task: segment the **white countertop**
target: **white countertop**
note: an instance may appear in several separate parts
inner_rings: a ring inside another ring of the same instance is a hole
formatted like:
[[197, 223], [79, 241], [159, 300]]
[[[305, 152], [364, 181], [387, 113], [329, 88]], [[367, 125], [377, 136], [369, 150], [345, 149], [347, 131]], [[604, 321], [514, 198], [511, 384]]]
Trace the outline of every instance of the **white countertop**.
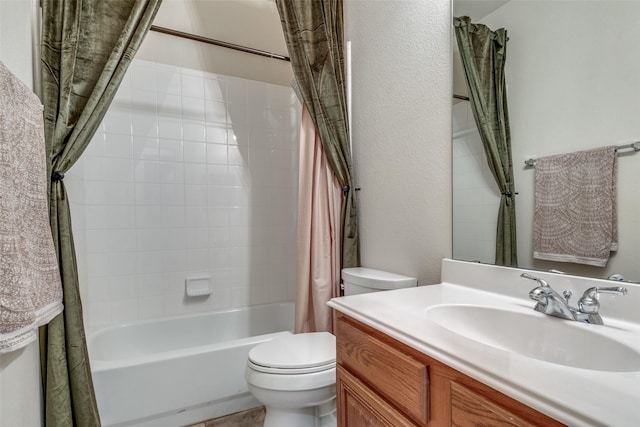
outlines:
[[[528, 292], [536, 283], [519, 278], [521, 270], [448, 260], [443, 260], [442, 284], [335, 298], [328, 303], [331, 307], [364, 323], [512, 397], [517, 400], [570, 426], [640, 426], [640, 372], [614, 372], [574, 368], [531, 358], [494, 347], [459, 335], [431, 320], [426, 312], [431, 307], [443, 304], [471, 304], [527, 312], [540, 317], [540, 321], [568, 322], [533, 311], [534, 301], [527, 299]], [[544, 278], [558, 293], [569, 287], [577, 296], [589, 286], [626, 286], [630, 292], [626, 296], [601, 298], [601, 313], [605, 322], [603, 326], [574, 323], [579, 328], [598, 328], [594, 332], [622, 342], [640, 353], [640, 324], [637, 320], [640, 309], [640, 286], [620, 283], [534, 272], [538, 276]], [[495, 333], [499, 335], [502, 328], [510, 328], [510, 324], [495, 324]], [[593, 346], [602, 345], [594, 339]]]

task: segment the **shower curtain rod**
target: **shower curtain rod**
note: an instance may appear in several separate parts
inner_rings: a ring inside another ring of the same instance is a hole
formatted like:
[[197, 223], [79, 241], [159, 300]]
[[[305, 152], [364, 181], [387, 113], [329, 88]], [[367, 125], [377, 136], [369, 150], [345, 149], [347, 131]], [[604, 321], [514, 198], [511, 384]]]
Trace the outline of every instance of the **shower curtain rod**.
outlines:
[[460, 95], [454, 93], [453, 96], [453, 98], [462, 100], [469, 101], [470, 99], [470, 98], [466, 96]]
[[152, 25], [149, 30], [186, 39], [187, 39], [218, 46], [236, 50], [243, 52], [279, 60], [290, 62], [290, 58], [282, 55], [232, 43], [192, 34], [164, 27]]
[[[616, 151], [618, 151], [628, 149], [633, 149], [635, 153], [636, 152], [640, 151], [640, 141], [635, 141], [637, 142], [629, 143], [631, 144], [621, 145], [616, 147]], [[534, 167], [535, 165], [536, 159], [532, 158], [524, 161], [525, 165], [530, 167]]]

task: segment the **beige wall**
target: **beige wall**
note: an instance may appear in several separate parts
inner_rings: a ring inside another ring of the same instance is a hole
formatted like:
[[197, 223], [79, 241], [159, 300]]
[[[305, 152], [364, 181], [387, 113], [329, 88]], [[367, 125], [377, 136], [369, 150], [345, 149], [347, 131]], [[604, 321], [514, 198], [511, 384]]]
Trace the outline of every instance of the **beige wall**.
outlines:
[[440, 282], [440, 260], [451, 255], [451, 37], [451, 5], [449, 0], [413, 0], [383, 1], [345, 0], [345, 40], [351, 41], [352, 59], [352, 133], [356, 182], [359, 188], [362, 265], [418, 277], [420, 285]]
[[[36, 427], [42, 425], [40, 393], [39, 356], [38, 343], [35, 342], [22, 349], [6, 354], [0, 355], [0, 426]], [[0, 60], [19, 78], [32, 88], [31, 30], [31, 0], [0, 0]]]
[[[264, 0], [164, 0], [154, 21], [154, 25], [278, 54], [288, 56], [285, 40], [275, 2]], [[172, 65], [280, 85], [289, 86], [293, 78], [292, 70], [288, 62], [249, 54], [225, 48], [154, 32], [149, 32], [136, 56], [138, 58]]]

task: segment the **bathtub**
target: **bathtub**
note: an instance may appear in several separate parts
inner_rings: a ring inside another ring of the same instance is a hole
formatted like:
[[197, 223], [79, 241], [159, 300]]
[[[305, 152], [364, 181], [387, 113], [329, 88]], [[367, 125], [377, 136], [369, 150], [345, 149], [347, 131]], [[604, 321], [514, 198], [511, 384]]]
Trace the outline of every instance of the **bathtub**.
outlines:
[[148, 321], [144, 321], [102, 329], [90, 335], [88, 342], [95, 392], [103, 427], [129, 426], [144, 427], [175, 427], [229, 414], [261, 405], [249, 393], [243, 376], [249, 350], [255, 345], [289, 333], [293, 328], [294, 309], [292, 303], [280, 303]]

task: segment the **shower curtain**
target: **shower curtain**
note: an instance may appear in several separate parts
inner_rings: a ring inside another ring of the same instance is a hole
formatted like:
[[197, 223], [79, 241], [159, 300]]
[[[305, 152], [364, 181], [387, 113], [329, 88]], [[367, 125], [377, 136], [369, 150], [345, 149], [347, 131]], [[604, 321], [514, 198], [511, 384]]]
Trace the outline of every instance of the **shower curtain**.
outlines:
[[506, 29], [499, 29], [494, 32], [484, 25], [471, 23], [469, 17], [455, 18], [454, 19], [455, 32], [468, 86], [472, 111], [484, 146], [487, 162], [501, 193], [501, 199], [498, 216], [496, 243], [495, 264], [517, 267], [516, 219], [515, 188], [513, 172], [510, 134], [505, 75], [504, 71], [506, 58], [507, 33]]
[[342, 267], [359, 267], [360, 258], [357, 216], [357, 203], [353, 185], [352, 164], [346, 100], [343, 45], [343, 15], [342, 0], [276, 0], [277, 5], [297, 86], [304, 104], [307, 108], [316, 127], [329, 164], [344, 191], [341, 218], [341, 243], [340, 254]]
[[101, 426], [94, 393], [85, 335], [68, 198], [63, 181], [64, 175], [81, 155], [101, 122], [112, 100], [130, 62], [147, 32], [160, 5], [160, 0], [77, 1], [41, 0], [42, 14], [41, 66], [48, 172], [51, 179], [49, 190], [49, 213], [52, 232], [62, 279], [64, 311], [40, 330], [40, 343], [45, 413], [45, 425], [53, 427], [72, 426]]
[[330, 168], [316, 130], [308, 110], [303, 106], [301, 123], [298, 200], [297, 250], [298, 262], [295, 313], [295, 332], [328, 331], [333, 333], [333, 317], [325, 302], [338, 295], [338, 288], [340, 277], [340, 260], [339, 256], [340, 236], [340, 215], [342, 196], [342, 188]]
[[[336, 295], [340, 268], [360, 266], [356, 197], [354, 191], [345, 84], [343, 46], [343, 15], [342, 0], [276, 0], [295, 79], [295, 84], [299, 89], [300, 96], [315, 126], [328, 165], [341, 187], [339, 228], [332, 230], [339, 245], [336, 255], [338, 266], [324, 259], [328, 254], [325, 249], [318, 249], [315, 241], [303, 256], [308, 257], [299, 265], [296, 331], [332, 330], [331, 321], [331, 311], [325, 304], [331, 296]], [[325, 290], [331, 276], [335, 278], [330, 290]], [[310, 221], [313, 227], [317, 218], [306, 218], [301, 221]], [[300, 210], [309, 214], [319, 208], [314, 205], [312, 211]], [[319, 269], [320, 264], [326, 264], [322, 274]], [[321, 241], [334, 237], [322, 236]], [[310, 262], [313, 268], [307, 267]]]

